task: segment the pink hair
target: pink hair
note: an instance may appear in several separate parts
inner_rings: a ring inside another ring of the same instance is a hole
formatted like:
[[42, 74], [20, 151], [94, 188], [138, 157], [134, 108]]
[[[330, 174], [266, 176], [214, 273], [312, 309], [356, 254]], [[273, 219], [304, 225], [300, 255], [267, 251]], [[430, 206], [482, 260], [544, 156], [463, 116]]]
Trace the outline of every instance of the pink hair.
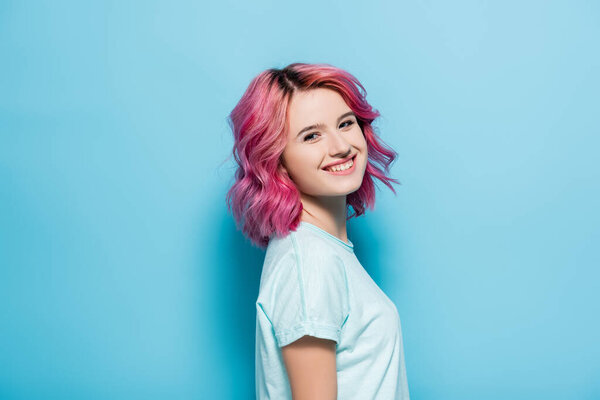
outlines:
[[390, 182], [401, 183], [387, 176], [390, 166], [398, 155], [394, 150], [386, 146], [376, 134], [371, 124], [380, 114], [366, 102], [366, 90], [356, 78], [347, 72], [328, 64], [293, 63], [282, 69], [271, 68], [262, 72], [252, 80], [242, 97], [230, 114], [227, 120], [234, 134], [233, 154], [238, 165], [234, 183], [227, 193], [226, 201], [235, 218], [237, 227], [258, 247], [265, 248], [273, 235], [284, 236], [291, 230], [295, 231], [301, 219], [302, 205], [298, 189], [285, 171], [279, 171], [280, 159], [287, 141], [286, 122], [288, 105], [294, 93], [319, 88], [327, 88], [337, 91], [354, 113], [366, 139], [368, 151], [368, 161], [362, 184], [357, 191], [347, 195], [347, 207], [352, 206], [354, 213], [346, 219], [363, 215], [366, 208], [374, 209], [375, 197], [374, 177], [378, 179], [396, 193]]

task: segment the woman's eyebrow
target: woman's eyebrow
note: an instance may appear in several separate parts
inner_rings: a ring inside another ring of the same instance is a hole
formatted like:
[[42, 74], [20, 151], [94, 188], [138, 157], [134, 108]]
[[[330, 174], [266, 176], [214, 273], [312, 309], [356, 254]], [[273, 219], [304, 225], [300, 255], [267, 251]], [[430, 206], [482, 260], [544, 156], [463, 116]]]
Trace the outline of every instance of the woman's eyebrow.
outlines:
[[[300, 136], [303, 133], [310, 130], [315, 129], [319, 129], [323, 128], [327, 125], [323, 123], [317, 123], [312, 125], [311, 125], [304, 128], [300, 130], [296, 137]], [[338, 122], [344, 118], [351, 115], [355, 116], [354, 112], [350, 111], [343, 114], [338, 118]]]

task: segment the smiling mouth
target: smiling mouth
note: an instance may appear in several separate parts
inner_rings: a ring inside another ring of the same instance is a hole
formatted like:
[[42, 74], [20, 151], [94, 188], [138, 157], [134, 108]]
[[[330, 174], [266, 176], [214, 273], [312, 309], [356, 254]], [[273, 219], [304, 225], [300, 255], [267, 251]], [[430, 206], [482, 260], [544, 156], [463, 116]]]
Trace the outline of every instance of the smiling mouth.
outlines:
[[355, 154], [352, 158], [345, 163], [339, 164], [332, 167], [327, 167], [322, 169], [328, 172], [342, 172], [350, 170], [355, 166], [356, 158], [357, 154]]

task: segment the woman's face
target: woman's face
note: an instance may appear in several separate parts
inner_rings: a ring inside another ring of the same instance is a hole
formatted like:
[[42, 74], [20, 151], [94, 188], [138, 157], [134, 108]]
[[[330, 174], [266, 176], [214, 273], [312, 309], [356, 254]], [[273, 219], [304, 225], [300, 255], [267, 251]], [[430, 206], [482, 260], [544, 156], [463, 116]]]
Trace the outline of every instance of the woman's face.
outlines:
[[[357, 190], [361, 186], [367, 163], [367, 143], [354, 115], [341, 96], [335, 90], [318, 88], [309, 91], [297, 92], [293, 95], [288, 110], [288, 129], [287, 143], [283, 153], [283, 167], [287, 172], [301, 193], [315, 197], [344, 196]], [[350, 168], [336, 172], [326, 168], [332, 164], [338, 164], [337, 167]]]

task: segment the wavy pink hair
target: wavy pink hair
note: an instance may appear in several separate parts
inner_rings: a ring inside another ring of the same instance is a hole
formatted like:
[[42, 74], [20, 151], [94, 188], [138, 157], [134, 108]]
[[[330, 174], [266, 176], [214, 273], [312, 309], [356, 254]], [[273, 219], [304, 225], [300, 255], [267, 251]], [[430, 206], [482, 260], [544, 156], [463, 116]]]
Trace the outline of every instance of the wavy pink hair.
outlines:
[[396, 194], [390, 182], [401, 183], [387, 176], [390, 166], [397, 157], [397, 153], [385, 145], [375, 133], [371, 124], [380, 114], [366, 102], [366, 90], [356, 78], [347, 72], [328, 64], [293, 63], [282, 69], [271, 68], [262, 72], [252, 80], [242, 97], [227, 119], [234, 136], [233, 154], [238, 166], [235, 176], [235, 182], [227, 193], [226, 201], [235, 218], [237, 227], [258, 247], [265, 249], [272, 235], [285, 236], [291, 230], [295, 231], [301, 219], [302, 205], [299, 192], [287, 173], [279, 171], [280, 159], [287, 141], [286, 125], [288, 105], [294, 93], [319, 88], [327, 88], [337, 91], [354, 113], [366, 139], [368, 151], [368, 161], [362, 184], [357, 191], [347, 195], [347, 205], [355, 211], [347, 219], [364, 214], [366, 208], [373, 209], [375, 201], [375, 187], [373, 178], [379, 179]]

